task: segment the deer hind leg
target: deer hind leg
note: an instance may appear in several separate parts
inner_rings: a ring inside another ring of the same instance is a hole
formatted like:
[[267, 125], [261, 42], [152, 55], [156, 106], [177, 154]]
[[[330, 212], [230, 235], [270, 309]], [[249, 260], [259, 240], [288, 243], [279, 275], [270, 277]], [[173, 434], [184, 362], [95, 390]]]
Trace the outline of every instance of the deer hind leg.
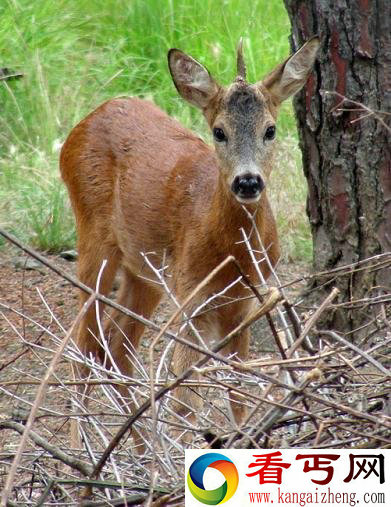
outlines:
[[[124, 314], [115, 309], [110, 316], [110, 322], [107, 328], [106, 333], [110, 341], [110, 348], [113, 359], [116, 365], [123, 374], [129, 376], [133, 374], [132, 354], [137, 351], [140, 339], [145, 329], [145, 325], [138, 321]], [[158, 286], [141, 279], [125, 268], [120, 288], [118, 299], [118, 303], [137, 314], [149, 319], [162, 297], [161, 289]], [[127, 398], [128, 395], [127, 388], [124, 389], [118, 388]]]
[[[114, 363], [119, 370], [125, 375], [131, 377], [134, 372], [134, 356], [138, 348], [139, 342], [145, 328], [144, 324], [116, 310], [111, 314], [109, 323], [106, 331], [106, 335], [110, 341], [110, 349]], [[146, 318], [150, 317], [161, 299], [163, 294], [160, 288], [156, 285], [149, 283], [133, 274], [125, 268], [118, 297], [118, 301], [121, 305], [138, 314]], [[134, 398], [129, 400], [130, 396], [128, 388], [124, 386], [118, 386], [117, 390], [120, 402], [130, 414], [137, 408]], [[136, 446], [140, 452], [145, 449], [142, 434], [133, 429], [133, 436]]]
[[[118, 267], [121, 258], [121, 254], [115, 246], [104, 244], [90, 240], [90, 242], [80, 242], [79, 247], [78, 276], [81, 282], [93, 289], [96, 288], [97, 279], [104, 260], [106, 259], [107, 263], [101, 277], [99, 288], [100, 294], [107, 296], [112, 287], [114, 277]], [[99, 341], [99, 331], [95, 305], [91, 305], [79, 327], [76, 339], [76, 344], [81, 352], [87, 357], [92, 356], [103, 363], [104, 359], [104, 351]], [[73, 379], [78, 382], [89, 376], [89, 368], [84, 364], [74, 362], [72, 366]], [[72, 419], [71, 424], [71, 447], [81, 447], [81, 443], [79, 426], [77, 420]], [[76, 388], [76, 396], [79, 403], [86, 408], [88, 404], [88, 396], [90, 392], [90, 388], [83, 386], [81, 382]], [[89, 296], [86, 292], [81, 292], [79, 297], [80, 307], [85, 303]], [[99, 318], [101, 318], [104, 304], [99, 303]]]

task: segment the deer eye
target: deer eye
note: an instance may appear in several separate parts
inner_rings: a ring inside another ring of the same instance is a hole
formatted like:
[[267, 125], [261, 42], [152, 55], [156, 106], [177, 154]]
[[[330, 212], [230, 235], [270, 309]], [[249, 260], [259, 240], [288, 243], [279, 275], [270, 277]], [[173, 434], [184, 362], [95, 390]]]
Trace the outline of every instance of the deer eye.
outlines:
[[275, 138], [276, 132], [276, 127], [274, 126], [269, 126], [266, 130], [264, 135], [264, 139], [267, 140], [271, 140]]
[[218, 142], [222, 142], [226, 140], [227, 140], [227, 138], [222, 128], [213, 128], [213, 133], [214, 139]]

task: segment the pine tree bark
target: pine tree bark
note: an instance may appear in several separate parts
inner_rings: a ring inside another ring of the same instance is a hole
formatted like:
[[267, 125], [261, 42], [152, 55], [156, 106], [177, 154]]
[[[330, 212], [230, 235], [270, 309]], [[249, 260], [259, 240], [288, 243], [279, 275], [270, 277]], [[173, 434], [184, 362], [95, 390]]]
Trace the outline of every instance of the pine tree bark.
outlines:
[[[375, 111], [390, 112], [391, 100], [391, 0], [284, 0], [292, 25], [291, 45], [294, 50], [312, 35], [319, 34], [321, 42], [316, 68], [303, 91], [296, 96], [294, 102], [303, 157], [303, 166], [308, 185], [307, 211], [312, 231], [314, 251], [314, 267], [317, 272], [353, 263], [391, 250], [391, 174], [390, 131], [372, 115], [364, 117], [364, 112], [346, 100], [342, 105], [340, 95], [358, 102]], [[353, 271], [351, 276], [335, 280], [345, 300], [355, 300], [391, 289], [391, 269], [381, 271]], [[352, 331], [361, 324], [363, 316], [362, 312], [335, 312], [329, 325], [346, 332]], [[382, 119], [390, 126], [390, 116], [381, 115]]]

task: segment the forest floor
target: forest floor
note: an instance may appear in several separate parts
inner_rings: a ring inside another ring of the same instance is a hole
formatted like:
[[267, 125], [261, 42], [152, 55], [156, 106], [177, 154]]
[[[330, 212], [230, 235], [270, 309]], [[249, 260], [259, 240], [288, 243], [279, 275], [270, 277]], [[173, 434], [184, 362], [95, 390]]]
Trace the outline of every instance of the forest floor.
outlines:
[[[116, 485], [125, 481], [129, 493], [148, 493], [150, 485], [150, 463], [159, 463], [159, 486], [175, 495], [177, 490], [183, 493], [183, 448], [176, 445], [172, 431], [178, 429], [197, 434], [195, 447], [205, 447], [206, 432], [210, 429], [224, 442], [234, 431], [227, 409], [227, 386], [238, 386], [247, 406], [256, 408], [245, 431], [252, 431], [272, 411], [276, 423], [263, 445], [273, 448], [290, 447], [377, 447], [389, 445], [390, 403], [389, 375], [385, 375], [388, 358], [385, 347], [390, 339], [378, 333], [361, 342], [362, 351], [336, 345], [320, 345], [319, 354], [308, 358], [307, 352], [301, 351], [297, 366], [280, 366], [281, 358], [266, 319], [262, 318], [252, 326], [252, 338], [248, 365], [253, 372], [260, 371], [264, 376], [253, 373], [228, 371], [225, 364], [211, 360], [202, 372], [201, 392], [206, 408], [197, 417], [198, 428], [173, 419], [169, 392], [159, 405], [159, 416], [154, 427], [152, 409], [137, 419], [138, 428], [148, 429], [146, 450], [141, 460], [127, 438], [115, 447], [115, 463], [106, 476], [113, 482], [113, 498], [117, 497]], [[4, 483], [20, 441], [20, 436], [41, 382], [55, 351], [71, 326], [78, 312], [78, 289], [47, 267], [14, 249], [0, 252], [0, 491]], [[98, 378], [99, 388], [95, 387], [88, 411], [77, 415], [92, 424], [83, 424], [88, 443], [81, 449], [71, 449], [69, 438], [69, 419], [77, 414], [77, 407], [69, 402], [75, 393], [71, 384], [69, 349], [59, 361], [52, 376], [44, 399], [36, 413], [33, 430], [52, 447], [66, 452], [67, 456], [79, 456], [89, 464], [99, 456], [124, 422], [129, 420], [129, 414], [117, 408], [107, 385], [114, 377], [94, 368], [93, 382]], [[62, 468], [52, 451], [31, 442], [31, 434], [23, 453], [23, 460], [18, 469], [21, 473], [14, 479], [14, 490], [23, 500], [30, 495], [36, 501], [48, 493], [46, 486], [52, 479], [57, 486], [50, 492], [52, 505], [60, 498], [70, 500], [69, 505], [76, 505], [81, 483], [77, 476]], [[144, 367], [128, 383], [136, 399], [149, 399], [153, 388], [160, 389], [149, 376], [148, 361], [151, 339], [157, 332], [147, 331], [141, 341], [139, 358]], [[278, 266], [278, 276], [282, 285], [287, 284], [286, 297], [294, 305], [307, 286], [304, 278], [311, 270], [306, 264], [291, 263]], [[295, 386], [307, 382], [306, 392], [308, 397], [296, 413], [300, 397], [287, 398], [280, 384], [264, 380], [265, 376], [286, 379], [289, 374], [295, 381]], [[76, 276], [76, 263], [51, 255], [45, 258], [70, 275]], [[171, 304], [163, 301], [152, 319], [161, 328], [173, 311]], [[309, 308], [302, 303], [295, 306], [303, 326], [309, 316]], [[159, 384], [165, 386], [172, 375], [168, 368], [159, 373]], [[154, 371], [165, 344], [162, 339], [154, 356]], [[286, 409], [280, 413], [280, 405], [288, 399]], [[330, 424], [326, 430], [318, 420]], [[275, 309], [272, 314], [273, 323], [277, 322]], [[96, 498], [102, 499], [103, 492], [98, 491]], [[68, 486], [61, 489], [61, 481]], [[115, 290], [110, 296], [115, 298]]]
[[[24, 423], [27, 418], [39, 386], [56, 348], [50, 333], [62, 339], [72, 324], [78, 312], [78, 289], [42, 264], [12, 247], [8, 252], [0, 251], [0, 419], [8, 419]], [[70, 410], [69, 392], [53, 385], [48, 389], [43, 405], [44, 409], [34, 424], [35, 429], [50, 441], [54, 439], [58, 448], [69, 449], [69, 424], [68, 420], [49, 412], [54, 409], [57, 414], [67, 414]], [[270, 331], [265, 320], [255, 324], [252, 331], [253, 335], [250, 359], [280, 357], [270, 337]], [[0, 434], [0, 450], [14, 452], [21, 436], [13, 430], [2, 430]], [[46, 255], [47, 260], [76, 278], [77, 262], [65, 260], [58, 255]], [[304, 265], [281, 265], [281, 279], [300, 278], [309, 267]], [[68, 358], [63, 357], [56, 366], [54, 380], [63, 381], [72, 379]], [[162, 301], [152, 319], [160, 326], [168, 319], [174, 307], [167, 301]], [[147, 329], [140, 345], [140, 356], [145, 366], [148, 364], [148, 351], [153, 333]], [[304, 285], [300, 283], [294, 287], [297, 292]], [[1, 465], [0, 467], [0, 486], [2, 482]], [[115, 299], [115, 290], [111, 295]]]
[[[25, 400], [33, 401], [38, 386], [25, 383], [18, 385], [10, 384], [14, 382], [42, 379], [52, 354], [44, 350], [53, 348], [53, 343], [47, 331], [61, 338], [70, 327], [77, 314], [78, 306], [78, 289], [42, 264], [17, 251], [0, 252], [0, 375], [1, 383], [7, 383], [8, 394], [0, 390], [0, 416], [23, 419], [30, 409]], [[250, 359], [258, 359], [264, 356], [269, 357], [278, 354], [269, 337], [267, 341], [261, 339], [262, 329], [265, 325], [261, 322], [252, 327], [253, 338]], [[297, 264], [281, 265], [279, 272], [281, 281], [298, 279], [309, 271], [309, 265]], [[71, 275], [76, 276], [76, 262], [68, 261], [57, 255], [46, 255], [48, 260]], [[158, 308], [153, 317], [160, 326], [172, 312], [172, 307], [166, 300]], [[69, 360], [63, 359], [58, 365], [56, 371], [57, 376], [63, 379], [70, 378]], [[151, 333], [147, 331], [141, 343], [140, 356], [146, 360]], [[298, 282], [290, 292], [290, 296], [294, 297], [304, 286], [304, 282]], [[39, 351], [29, 345], [34, 343], [38, 344], [43, 348]], [[2, 446], [2, 439], [7, 432], [0, 432], [0, 449]], [[59, 399], [54, 396], [53, 400], [58, 407]], [[66, 404], [65, 398], [61, 403]]]

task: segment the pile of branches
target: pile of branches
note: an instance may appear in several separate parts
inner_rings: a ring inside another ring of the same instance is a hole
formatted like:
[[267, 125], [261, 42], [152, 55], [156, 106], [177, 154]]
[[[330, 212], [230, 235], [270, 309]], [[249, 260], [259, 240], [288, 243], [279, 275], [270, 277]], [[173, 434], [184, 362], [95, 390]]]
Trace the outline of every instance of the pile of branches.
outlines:
[[[170, 353], [176, 341], [184, 342], [180, 327], [174, 324], [181, 315], [189, 326], [192, 318], [186, 315], [186, 308], [200, 288], [196, 287], [184, 303], [178, 304], [165, 283], [164, 270], [155, 269], [156, 281], [164, 287], [175, 308], [164, 324], [144, 320], [151, 338], [146, 354], [137, 354], [129, 345], [129, 358], [134, 364], [134, 378], [125, 377], [117, 368], [107, 369], [92, 358], [83, 356], [73, 341], [74, 331], [89, 305], [113, 306], [134, 318], [139, 318], [119, 305], [85, 286], [37, 253], [22, 245], [8, 234], [0, 231], [9, 240], [40, 261], [70, 283], [91, 294], [70, 328], [57, 334], [34, 319], [34, 315], [23, 314], [24, 319], [40, 330], [45, 340], [30, 342], [10, 324], [7, 314], [21, 312], [0, 300], [0, 310], [14, 340], [21, 339], [19, 351], [0, 365], [2, 375], [8, 368], [18, 373], [18, 380], [0, 381], [0, 395], [25, 407], [25, 413], [3, 413], [0, 417], [0, 440], [7, 444], [0, 452], [0, 488], [4, 505], [82, 505], [86, 506], [121, 505], [184, 505], [184, 448], [350, 448], [359, 449], [391, 446], [390, 380], [389, 357], [391, 337], [391, 294], [382, 294], [358, 301], [343, 301], [336, 286], [339, 277], [350, 276], [355, 269], [390, 269], [391, 253], [380, 255], [352, 265], [306, 277], [327, 280], [321, 296], [308, 298], [308, 290], [290, 301], [291, 289], [303, 282], [301, 278], [282, 285], [276, 272], [266, 284], [259, 270], [259, 284], [249, 287], [249, 294], [259, 302], [256, 310], [230, 334], [211, 346], [195, 341], [187, 344], [200, 352], [200, 360], [179, 377], [173, 376], [170, 369]], [[237, 334], [258, 320], [263, 321], [262, 333], [276, 344], [274, 353], [244, 362], [234, 356], [226, 357], [219, 352]], [[353, 337], [322, 326], [324, 315], [337, 309], [351, 312], [353, 307], [358, 312], [365, 308], [367, 319]], [[181, 384], [195, 389], [203, 399], [204, 410], [196, 415], [196, 424], [178, 415], [172, 408], [176, 389]], [[82, 385], [94, 387], [88, 391], [88, 410], [75, 393], [76, 381], [71, 381], [65, 365], [72, 363], [87, 364], [92, 374]], [[43, 377], [36, 378], [28, 371], [19, 370], [18, 359], [26, 351], [42, 362]], [[239, 428], [229, 410], [229, 392], [235, 392], [247, 410], [246, 420]], [[70, 419], [78, 419], [83, 444], [81, 449], [70, 449], [68, 436]], [[119, 402], [115, 387], [119, 384], [127, 385], [131, 403], [136, 407], [130, 416]], [[19, 395], [20, 386], [30, 386], [30, 396]], [[138, 434], [143, 444], [137, 448], [130, 432]], [[208, 276], [216, 276], [221, 266]], [[249, 255], [255, 255], [248, 244]], [[236, 262], [232, 257], [223, 262]], [[240, 275], [236, 283], [244, 283]], [[105, 336], [100, 339], [106, 348]]]

